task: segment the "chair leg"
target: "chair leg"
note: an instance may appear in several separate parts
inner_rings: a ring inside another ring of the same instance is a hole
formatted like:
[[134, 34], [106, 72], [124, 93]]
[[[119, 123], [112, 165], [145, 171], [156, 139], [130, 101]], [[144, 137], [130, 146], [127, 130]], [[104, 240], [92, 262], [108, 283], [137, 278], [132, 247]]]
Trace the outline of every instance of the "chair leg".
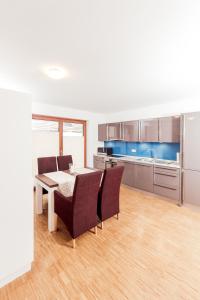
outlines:
[[94, 230], [95, 235], [97, 235], [97, 225], [96, 227], [95, 225]]
[[72, 245], [73, 249], [77, 246], [76, 245], [75, 239], [72, 239], [73, 247]]
[[117, 215], [117, 220], [119, 220], [119, 212]]
[[101, 229], [103, 229], [103, 222], [101, 222]]

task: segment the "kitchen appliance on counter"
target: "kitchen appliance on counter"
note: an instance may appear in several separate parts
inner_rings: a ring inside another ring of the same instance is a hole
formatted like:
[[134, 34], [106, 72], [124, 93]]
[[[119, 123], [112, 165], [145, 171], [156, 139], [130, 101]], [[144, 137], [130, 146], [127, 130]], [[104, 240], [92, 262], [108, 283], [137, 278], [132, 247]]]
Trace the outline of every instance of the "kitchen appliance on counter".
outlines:
[[200, 206], [200, 140], [199, 136], [200, 124], [200, 112], [196, 112], [194, 113], [190, 113], [184, 114], [183, 119], [183, 155], [182, 159], [183, 167], [183, 202], [184, 204], [188, 203], [198, 205]]
[[101, 155], [112, 155], [113, 153], [113, 148], [111, 147], [98, 147], [97, 149], [97, 153]]
[[97, 169], [104, 170], [104, 169], [113, 167], [117, 165], [117, 160], [110, 156], [105, 155], [101, 155], [97, 154], [99, 155], [94, 155], [93, 158], [93, 165], [95, 169]]

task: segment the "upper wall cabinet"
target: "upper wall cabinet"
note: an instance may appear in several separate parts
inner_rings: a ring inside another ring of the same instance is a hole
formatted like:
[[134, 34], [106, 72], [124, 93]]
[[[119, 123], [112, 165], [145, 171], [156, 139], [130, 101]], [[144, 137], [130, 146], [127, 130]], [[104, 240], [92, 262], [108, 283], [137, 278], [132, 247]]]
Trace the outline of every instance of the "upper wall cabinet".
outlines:
[[159, 140], [158, 129], [159, 131], [159, 123], [158, 119], [148, 119], [146, 120], [141, 120], [140, 123], [140, 141], [143, 142], [158, 142]]
[[173, 117], [164, 117], [159, 119], [159, 142], [174, 143], [180, 143], [180, 116], [175, 116]]
[[108, 125], [106, 124], [99, 124], [98, 127], [98, 141], [106, 141], [107, 139], [108, 129]]
[[123, 122], [122, 125], [123, 136], [123, 140], [130, 142], [135, 142], [139, 141], [139, 121], [126, 121], [128, 122]]
[[99, 124], [98, 127], [98, 140], [100, 141], [117, 140], [121, 140], [122, 138], [122, 124], [120, 123], [111, 123], [107, 124]]
[[111, 123], [107, 124], [108, 126], [108, 140], [118, 140], [122, 139], [122, 136], [121, 123]]
[[181, 119], [180, 116], [172, 116], [170, 117], [156, 118], [137, 121], [136, 120], [132, 121], [120, 122], [116, 123], [100, 124], [98, 126], [98, 141], [119, 140], [123, 140], [129, 142], [138, 142], [136, 141], [145, 142], [157, 142], [176, 143], [180, 143], [180, 123]]

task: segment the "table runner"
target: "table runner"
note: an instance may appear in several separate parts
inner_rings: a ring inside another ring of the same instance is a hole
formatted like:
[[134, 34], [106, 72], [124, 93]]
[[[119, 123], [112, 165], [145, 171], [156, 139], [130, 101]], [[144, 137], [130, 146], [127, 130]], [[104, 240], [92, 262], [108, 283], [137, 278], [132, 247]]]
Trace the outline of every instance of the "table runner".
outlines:
[[55, 181], [59, 185], [58, 190], [61, 193], [66, 197], [69, 197], [73, 195], [74, 186], [75, 182], [75, 175], [82, 174], [84, 174], [94, 172], [94, 170], [85, 168], [77, 168], [76, 170], [75, 168], [73, 175], [69, 174], [62, 171], [53, 172], [49, 173], [45, 173], [44, 175], [50, 178]]

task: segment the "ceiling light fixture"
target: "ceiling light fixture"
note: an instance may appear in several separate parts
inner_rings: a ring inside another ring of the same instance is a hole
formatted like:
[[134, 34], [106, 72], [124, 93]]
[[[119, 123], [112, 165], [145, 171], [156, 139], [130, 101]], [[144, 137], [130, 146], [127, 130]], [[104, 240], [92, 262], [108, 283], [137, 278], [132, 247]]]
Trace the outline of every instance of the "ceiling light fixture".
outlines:
[[51, 77], [50, 78], [58, 80], [64, 78], [67, 74], [66, 75], [66, 70], [60, 67], [50, 67], [48, 68], [47, 68], [45, 73], [49, 76], [47, 77]]

